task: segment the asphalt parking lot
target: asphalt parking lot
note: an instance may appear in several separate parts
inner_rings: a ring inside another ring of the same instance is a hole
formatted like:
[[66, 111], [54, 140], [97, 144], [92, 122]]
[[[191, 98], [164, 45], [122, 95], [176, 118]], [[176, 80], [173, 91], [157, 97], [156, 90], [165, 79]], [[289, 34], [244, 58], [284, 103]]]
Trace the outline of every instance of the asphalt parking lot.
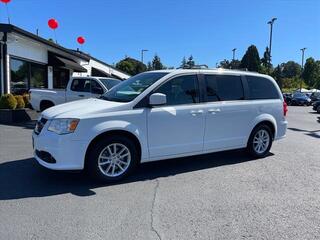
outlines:
[[243, 151], [234, 151], [153, 163], [141, 165], [136, 174], [124, 182], [112, 185], [102, 185], [90, 180], [84, 173], [50, 171], [42, 168], [32, 159], [31, 134], [31, 126], [10, 126], [0, 125], [0, 239], [163, 239], [316, 239], [320, 239], [320, 115], [312, 112], [311, 107], [290, 107], [288, 119], [289, 123], [287, 138], [274, 143], [270, 156], [264, 159], [250, 160]]

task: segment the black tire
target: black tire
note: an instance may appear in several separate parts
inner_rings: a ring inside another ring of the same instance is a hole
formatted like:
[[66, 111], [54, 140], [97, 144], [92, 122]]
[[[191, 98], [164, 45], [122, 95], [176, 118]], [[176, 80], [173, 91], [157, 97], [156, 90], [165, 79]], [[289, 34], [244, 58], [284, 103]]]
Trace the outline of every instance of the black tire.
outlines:
[[[105, 182], [114, 182], [119, 181], [131, 174], [138, 164], [139, 162], [139, 155], [134, 142], [127, 138], [122, 136], [111, 136], [99, 141], [95, 143], [95, 145], [91, 147], [87, 156], [85, 168], [92, 177], [100, 181]], [[105, 175], [99, 167], [99, 157], [103, 150], [108, 146], [114, 144], [121, 144], [125, 146], [129, 150], [131, 158], [129, 165], [125, 171], [121, 175], [117, 176], [109, 176]]]
[[[249, 138], [247, 145], [247, 151], [252, 157], [257, 158], [262, 158], [267, 156], [268, 155], [272, 145], [273, 139], [273, 135], [271, 130], [269, 126], [264, 124], [260, 124], [254, 128]], [[257, 133], [262, 130], [265, 130], [268, 135], [269, 139], [269, 142], [267, 148], [262, 152], [258, 152], [255, 150], [254, 143], [254, 139]]]
[[320, 105], [319, 105], [316, 110], [318, 114], [319, 112], [320, 114]]

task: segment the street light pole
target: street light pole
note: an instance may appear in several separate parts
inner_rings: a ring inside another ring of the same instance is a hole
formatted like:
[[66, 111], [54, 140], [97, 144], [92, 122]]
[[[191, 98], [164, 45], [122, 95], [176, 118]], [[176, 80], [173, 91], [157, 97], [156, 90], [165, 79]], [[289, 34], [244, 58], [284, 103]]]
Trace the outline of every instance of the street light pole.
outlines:
[[300, 89], [300, 93], [302, 89], [302, 84], [303, 80], [302, 79], [302, 75], [304, 68], [304, 56], [305, 50], [308, 48], [305, 47], [301, 49], [300, 49], [302, 53], [302, 57], [301, 70], [301, 76]]
[[271, 25], [270, 26], [270, 32], [269, 47], [269, 60], [268, 58], [269, 62], [269, 69], [270, 71], [271, 63], [271, 56], [272, 42], [273, 26], [274, 22], [278, 19], [276, 18], [272, 18], [267, 24]]
[[141, 62], [144, 63], [144, 52], [145, 52], [149, 51], [146, 49], [142, 49], [141, 52]]

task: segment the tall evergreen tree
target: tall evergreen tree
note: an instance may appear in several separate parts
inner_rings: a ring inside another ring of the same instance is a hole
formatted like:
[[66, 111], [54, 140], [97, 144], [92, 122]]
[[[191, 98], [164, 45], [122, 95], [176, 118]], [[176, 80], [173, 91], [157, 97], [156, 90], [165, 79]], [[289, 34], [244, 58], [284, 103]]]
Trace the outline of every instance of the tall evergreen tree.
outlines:
[[151, 63], [150, 60], [147, 64], [147, 71], [149, 71], [153, 70], [153, 68]]
[[184, 56], [181, 62], [180, 68], [181, 67], [182, 68], [186, 67], [187, 61], [185, 57], [186, 56]]
[[194, 62], [193, 57], [191, 54], [190, 57], [188, 59], [187, 63], [186, 63], [188, 67], [193, 68], [191, 67], [195, 66], [195, 60]]
[[251, 71], [259, 72], [261, 67], [261, 64], [259, 54], [257, 49], [256, 46], [252, 45], [247, 49], [247, 50], [241, 61], [241, 65], [240, 63], [241, 68], [245, 68]]
[[268, 69], [272, 67], [271, 63], [270, 65], [271, 59], [269, 49], [267, 46], [263, 55], [263, 58], [261, 60], [262, 66], [263, 66]]
[[163, 64], [161, 62], [160, 57], [156, 54], [153, 59], [152, 62], [152, 66], [153, 70], [160, 70], [164, 68]]

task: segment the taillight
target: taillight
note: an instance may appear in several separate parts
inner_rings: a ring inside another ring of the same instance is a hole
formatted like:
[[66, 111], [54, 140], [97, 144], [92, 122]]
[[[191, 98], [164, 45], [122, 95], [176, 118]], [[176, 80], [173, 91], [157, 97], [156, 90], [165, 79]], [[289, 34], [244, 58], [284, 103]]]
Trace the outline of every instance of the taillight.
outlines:
[[288, 106], [286, 102], [284, 100], [283, 105], [283, 115], [286, 116], [288, 111]]

